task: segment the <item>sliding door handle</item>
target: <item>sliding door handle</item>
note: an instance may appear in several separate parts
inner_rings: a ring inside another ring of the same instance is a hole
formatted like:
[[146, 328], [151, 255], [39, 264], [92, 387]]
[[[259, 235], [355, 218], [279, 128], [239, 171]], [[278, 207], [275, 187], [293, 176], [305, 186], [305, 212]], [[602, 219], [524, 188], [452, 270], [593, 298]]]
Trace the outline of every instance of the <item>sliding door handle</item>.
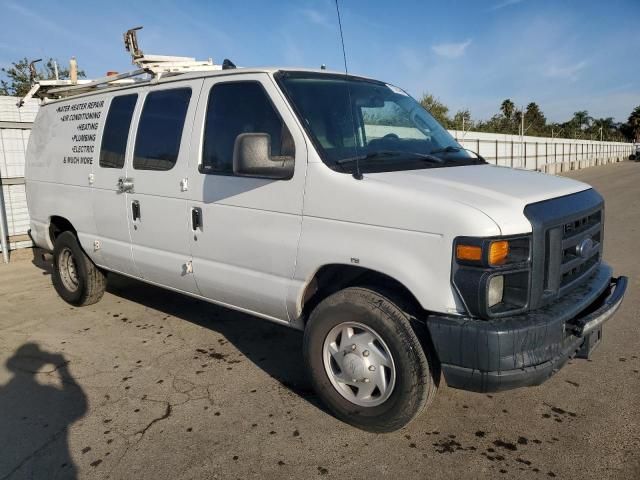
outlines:
[[202, 229], [202, 212], [201, 208], [196, 207], [192, 207], [191, 212], [191, 216], [192, 230], [195, 231], [199, 228]]
[[140, 205], [139, 201], [138, 200], [134, 200], [131, 205], [132, 205], [132, 215], [133, 221], [139, 220], [141, 218]]

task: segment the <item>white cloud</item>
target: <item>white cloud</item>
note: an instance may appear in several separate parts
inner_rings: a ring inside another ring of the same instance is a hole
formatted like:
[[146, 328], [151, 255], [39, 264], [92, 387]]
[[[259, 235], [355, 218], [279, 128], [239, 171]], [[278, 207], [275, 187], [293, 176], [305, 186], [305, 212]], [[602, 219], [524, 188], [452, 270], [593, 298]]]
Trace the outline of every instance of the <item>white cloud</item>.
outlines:
[[584, 69], [587, 65], [587, 61], [580, 61], [580, 62], [573, 64], [557, 66], [559, 65], [552, 65], [546, 68], [544, 72], [544, 75], [551, 78], [567, 79], [573, 81], [577, 80], [580, 71]]
[[308, 8], [301, 10], [301, 14], [310, 22], [315, 24], [321, 26], [328, 28], [333, 28], [333, 26], [329, 20], [326, 15], [315, 9]]
[[432, 46], [432, 50], [438, 55], [448, 58], [457, 58], [462, 56], [467, 48], [471, 43], [471, 38], [465, 41], [460, 43], [445, 43]]
[[521, 3], [524, 0], [503, 0], [503, 1], [496, 4], [492, 7], [489, 9], [492, 11], [499, 10], [506, 7]]

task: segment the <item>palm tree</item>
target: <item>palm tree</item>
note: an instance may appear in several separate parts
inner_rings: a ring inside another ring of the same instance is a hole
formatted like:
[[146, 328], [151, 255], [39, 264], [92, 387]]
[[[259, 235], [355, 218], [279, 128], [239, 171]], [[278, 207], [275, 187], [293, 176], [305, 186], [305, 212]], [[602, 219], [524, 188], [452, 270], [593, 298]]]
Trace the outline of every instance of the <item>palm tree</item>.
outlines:
[[581, 111], [575, 112], [572, 120], [578, 129], [582, 130], [583, 126], [588, 128], [593, 118], [589, 116], [588, 111], [584, 110], [586, 111]]
[[515, 110], [515, 106], [514, 102], [510, 99], [505, 99], [502, 103], [500, 109], [505, 118], [509, 120], [511, 119], [513, 115]]
[[632, 112], [627, 122], [630, 130], [635, 141], [640, 141], [640, 106], [637, 106]]
[[610, 137], [612, 132], [616, 131], [614, 120], [612, 117], [607, 117], [605, 118], [593, 119], [590, 130], [591, 136], [600, 139], [606, 139]]

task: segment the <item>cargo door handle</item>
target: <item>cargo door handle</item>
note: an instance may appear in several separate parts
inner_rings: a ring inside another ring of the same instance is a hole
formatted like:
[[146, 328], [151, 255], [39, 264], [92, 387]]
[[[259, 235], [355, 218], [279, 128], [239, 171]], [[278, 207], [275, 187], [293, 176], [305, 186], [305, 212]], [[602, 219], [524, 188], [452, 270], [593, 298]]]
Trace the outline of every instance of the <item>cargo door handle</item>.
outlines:
[[132, 202], [132, 215], [133, 221], [139, 220], [141, 216], [140, 213], [140, 204], [138, 200], [136, 200]]
[[133, 193], [134, 189], [134, 185], [133, 180], [132, 178], [124, 177], [120, 177], [118, 180], [117, 185], [117, 189], [118, 193]]
[[202, 211], [200, 208], [194, 207], [191, 210], [192, 231], [196, 231], [198, 228], [202, 228]]

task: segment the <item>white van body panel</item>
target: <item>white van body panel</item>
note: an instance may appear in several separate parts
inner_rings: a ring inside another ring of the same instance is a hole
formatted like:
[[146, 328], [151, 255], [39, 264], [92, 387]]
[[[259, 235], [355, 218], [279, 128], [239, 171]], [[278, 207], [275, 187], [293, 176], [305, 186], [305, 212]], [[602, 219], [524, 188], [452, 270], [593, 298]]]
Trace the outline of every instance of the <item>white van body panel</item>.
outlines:
[[[493, 236], [501, 234], [498, 225], [480, 210], [428, 191], [404, 188], [382, 181], [387, 174], [367, 174], [359, 181], [348, 175], [331, 170], [321, 163], [310, 163], [305, 198], [305, 213], [295, 278], [297, 284], [306, 284], [318, 269], [327, 264], [345, 264], [368, 268], [391, 277], [408, 287], [424, 308], [445, 312], [457, 309], [450, 283], [436, 280], [450, 277], [453, 238], [460, 235]], [[298, 297], [298, 309], [301, 301]]]
[[526, 205], [548, 199], [572, 194], [591, 188], [588, 184], [566, 178], [552, 176], [541, 173], [491, 165], [477, 165], [446, 168], [379, 173], [369, 175], [373, 180], [386, 183], [399, 189], [413, 191], [417, 195], [428, 191], [435, 203], [439, 209], [442, 199], [450, 199], [461, 204], [480, 210], [490, 217], [499, 225], [502, 235], [527, 233], [531, 231], [531, 225], [522, 212]]
[[[60, 102], [42, 107], [36, 117], [28, 145], [25, 172], [27, 199], [36, 245], [52, 248], [51, 242], [48, 237], [50, 220], [53, 215], [73, 220], [72, 224], [76, 230], [81, 245], [93, 259], [93, 239], [96, 229], [91, 203], [90, 176], [98, 155], [96, 130], [91, 129], [85, 130], [85, 125], [99, 123], [104, 111], [104, 99], [96, 96], [90, 98], [76, 99]], [[93, 137], [79, 137], [82, 135], [93, 135]]]

